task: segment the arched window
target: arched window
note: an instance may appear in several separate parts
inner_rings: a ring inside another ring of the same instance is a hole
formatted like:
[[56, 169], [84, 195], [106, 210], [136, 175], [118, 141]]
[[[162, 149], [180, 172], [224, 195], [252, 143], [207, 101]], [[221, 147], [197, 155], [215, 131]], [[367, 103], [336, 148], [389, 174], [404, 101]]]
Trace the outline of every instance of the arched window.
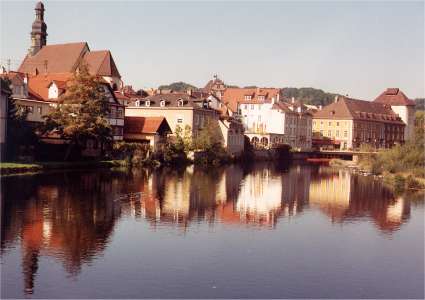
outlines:
[[165, 107], [165, 100], [161, 100], [160, 103], [160, 105], [161, 107]]
[[262, 137], [261, 140], [261, 144], [266, 147], [267, 145], [268, 147], [268, 139], [266, 137]]
[[179, 107], [184, 105], [184, 103], [182, 99], [178, 99], [177, 105], [179, 106]]
[[150, 101], [148, 100], [145, 101], [145, 106], [148, 107], [150, 106]]

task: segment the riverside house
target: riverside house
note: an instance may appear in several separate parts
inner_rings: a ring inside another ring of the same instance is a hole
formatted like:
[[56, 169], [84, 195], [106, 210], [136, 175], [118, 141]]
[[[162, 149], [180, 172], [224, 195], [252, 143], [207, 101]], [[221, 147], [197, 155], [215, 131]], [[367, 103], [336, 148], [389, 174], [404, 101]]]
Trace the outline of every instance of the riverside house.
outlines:
[[242, 122], [245, 130], [245, 135], [249, 137], [250, 141], [254, 146], [268, 148], [276, 146], [280, 144], [286, 144], [297, 150], [310, 150], [311, 146], [311, 130], [312, 118], [310, 113], [304, 105], [294, 102], [290, 103], [281, 101], [280, 96], [281, 90], [274, 88], [226, 88], [223, 94], [222, 101], [228, 106], [235, 116], [239, 118]]
[[221, 133], [221, 139], [224, 147], [230, 155], [237, 155], [241, 154], [244, 148], [244, 133], [242, 124], [239, 121], [232, 118], [225, 113], [225, 105], [220, 109], [211, 106], [211, 100], [205, 95], [198, 97], [193, 94], [190, 90], [186, 93], [178, 93], [172, 92], [157, 94], [141, 99], [135, 102], [135, 106], [127, 106], [125, 110], [126, 117], [165, 117], [173, 133], [175, 133], [177, 127], [184, 129], [189, 125], [192, 137], [197, 137], [202, 130], [210, 123], [218, 125]]
[[161, 145], [162, 145], [166, 142], [167, 136], [171, 131], [171, 129], [168, 124], [164, 117], [125, 117], [124, 136], [125, 141], [130, 142], [142, 143], [150, 145], [150, 146], [154, 152], [160, 149]]
[[338, 149], [357, 149], [363, 144], [367, 144], [377, 148], [387, 148], [404, 142], [404, 136], [405, 124], [401, 118], [393, 111], [389, 105], [380, 103], [354, 99], [342, 96], [335, 96], [335, 102], [326, 106], [321, 110], [317, 111], [313, 116], [313, 129], [314, 143], [316, 147]]

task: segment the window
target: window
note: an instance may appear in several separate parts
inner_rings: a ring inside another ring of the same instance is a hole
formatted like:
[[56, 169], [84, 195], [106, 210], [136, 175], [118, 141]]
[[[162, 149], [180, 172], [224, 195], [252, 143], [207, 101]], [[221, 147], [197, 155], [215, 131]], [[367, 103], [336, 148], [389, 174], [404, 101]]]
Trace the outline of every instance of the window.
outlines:
[[110, 106], [110, 116], [111, 118], [115, 118], [116, 114], [116, 108], [112, 106], [111, 108]]
[[181, 99], [179, 99], [177, 105], [177, 106], [181, 107], [179, 106], [183, 106], [183, 100]]
[[163, 100], [160, 101], [160, 106], [163, 107], [165, 107], [165, 101]]
[[328, 122], [328, 126], [331, 126], [332, 124], [332, 122]]
[[181, 124], [182, 122], [183, 124], [183, 118], [182, 117], [178, 117], [177, 119], [177, 123]]
[[348, 137], [348, 132], [346, 131], [344, 131], [344, 136], [345, 138]]
[[339, 137], [339, 130], [336, 130], [336, 137]]
[[123, 110], [120, 108], [118, 108], [117, 111], [117, 116], [118, 118], [122, 118], [123, 116]]
[[40, 107], [37, 107], [37, 112], [40, 114], [42, 114], [42, 107], [38, 106]]
[[260, 101], [264, 101], [265, 100], [265, 96], [261, 95], [262, 96], [258, 96], [258, 100]]
[[339, 122], [336, 122], [336, 126], [339, 126]]
[[328, 135], [330, 138], [332, 134], [330, 133], [332, 133], [331, 130], [328, 130]]
[[251, 95], [245, 95], [244, 99], [247, 100], [251, 100]]
[[244, 109], [247, 110], [248, 109], [248, 105], [246, 104], [244, 104]]
[[254, 110], [255, 107], [252, 103], [251, 108], [251, 110]]
[[34, 107], [32, 106], [26, 106], [26, 108], [27, 112], [32, 114], [33, 112]]
[[150, 106], [150, 101], [148, 100], [145, 101], [145, 106], [148, 107]]

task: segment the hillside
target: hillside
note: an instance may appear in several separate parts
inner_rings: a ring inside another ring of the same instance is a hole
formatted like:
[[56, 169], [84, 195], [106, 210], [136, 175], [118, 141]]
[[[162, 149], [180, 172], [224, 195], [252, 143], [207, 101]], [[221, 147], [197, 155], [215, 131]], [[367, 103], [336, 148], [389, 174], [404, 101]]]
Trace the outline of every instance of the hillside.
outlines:
[[163, 90], [170, 89], [174, 91], [181, 92], [185, 92], [190, 89], [192, 90], [196, 90], [198, 88], [190, 84], [183, 82], [175, 82], [168, 85], [162, 85], [158, 87], [158, 89]]
[[320, 105], [324, 106], [329, 104], [333, 102], [337, 94], [325, 92], [320, 89], [310, 88], [312, 87], [294, 88], [290, 87], [288, 88], [283, 88], [281, 96], [284, 98], [289, 99], [293, 97], [297, 99], [301, 100], [306, 104]]
[[424, 111], [425, 109], [425, 98], [418, 98], [414, 99], [414, 100], [416, 104], [416, 110], [419, 110]]

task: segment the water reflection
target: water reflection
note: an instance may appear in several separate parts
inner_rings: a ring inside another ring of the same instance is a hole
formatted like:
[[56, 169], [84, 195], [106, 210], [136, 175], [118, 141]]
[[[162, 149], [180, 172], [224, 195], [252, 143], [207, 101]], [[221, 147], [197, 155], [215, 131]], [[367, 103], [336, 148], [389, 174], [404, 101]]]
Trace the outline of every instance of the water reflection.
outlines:
[[109, 242], [117, 220], [130, 218], [149, 223], [153, 230], [160, 228], [176, 228], [184, 232], [190, 229], [192, 223], [222, 224], [228, 226], [245, 226], [274, 229], [280, 219], [298, 217], [307, 209], [320, 211], [335, 223], [371, 220], [381, 232], [392, 233], [410, 218], [410, 202], [400, 197], [396, 197], [379, 182], [368, 177], [356, 176], [345, 171], [325, 167], [295, 166], [288, 169], [277, 168], [266, 164], [259, 164], [247, 169], [236, 165], [207, 172], [193, 167], [182, 170], [163, 170], [150, 173], [143, 170], [134, 170], [128, 173], [110, 172], [76, 172], [28, 177], [2, 178], [1, 243], [1, 252], [20, 246], [25, 293], [33, 293], [40, 255], [52, 257], [60, 261], [68, 274], [76, 276], [83, 266], [102, 254]]

